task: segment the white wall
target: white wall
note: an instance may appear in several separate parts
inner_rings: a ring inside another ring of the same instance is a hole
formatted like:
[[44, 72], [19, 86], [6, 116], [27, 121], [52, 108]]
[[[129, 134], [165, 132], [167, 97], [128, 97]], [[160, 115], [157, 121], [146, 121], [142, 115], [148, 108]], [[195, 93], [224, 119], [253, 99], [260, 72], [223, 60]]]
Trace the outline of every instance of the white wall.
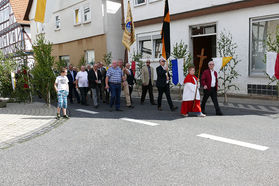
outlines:
[[[238, 57], [241, 61], [238, 66], [237, 70], [241, 75], [235, 83], [239, 86], [240, 90], [239, 92], [231, 92], [236, 93], [247, 94], [247, 84], [268, 84], [269, 80], [264, 77], [250, 77], [248, 73], [249, 73], [249, 24], [250, 17], [251, 18], [269, 15], [278, 14], [279, 4], [269, 5], [239, 10], [222, 13], [215, 14], [182, 20], [176, 21], [171, 21], [171, 41], [172, 45], [177, 42], [183, 41], [190, 46], [192, 45], [192, 39], [190, 38], [189, 27], [193, 25], [203, 24], [216, 22], [217, 26], [217, 38], [220, 31], [226, 30], [232, 33], [233, 39], [238, 45], [237, 52]], [[161, 24], [155, 24], [153, 25], [145, 26], [136, 28], [136, 34], [138, 34], [155, 31], [157, 30], [161, 30]], [[136, 51], [136, 45], [132, 45], [134, 46], [129, 55], [130, 59], [134, 51]]]
[[[230, 3], [234, 2], [243, 1], [241, 0], [170, 0], [169, 2], [169, 6], [170, 14], [173, 14], [183, 12], [200, 9], [213, 6]], [[147, 3], [139, 6], [135, 6], [134, 0], [130, 0], [132, 12], [133, 13], [134, 21], [148, 19], [156, 17], [163, 16], [164, 12], [164, 8], [165, 2], [164, 0], [159, 0], [151, 3], [147, 0]], [[128, 1], [124, 0], [125, 16], [126, 14], [126, 9]]]
[[122, 40], [123, 32], [121, 24], [122, 24], [122, 13], [121, 4], [120, 0], [114, 0], [114, 3], [116, 3], [120, 6], [116, 6], [114, 10], [116, 11], [109, 11], [110, 7], [107, 6], [108, 1], [104, 1], [105, 19], [105, 29], [107, 40], [107, 52], [112, 52], [112, 60], [122, 59], [124, 60], [125, 49], [122, 43]]
[[[102, 11], [102, 0], [96, 0], [92, 1], [88, 0], [74, 0], [62, 1], [48, 0], [47, 3], [46, 16], [46, 20], [44, 24], [45, 29], [46, 37], [49, 41], [55, 44], [76, 40], [83, 38], [95, 36], [99, 35], [104, 34], [104, 29]], [[91, 10], [91, 23], [77, 25], [74, 25], [74, 10], [77, 8], [82, 8], [89, 3]], [[32, 8], [29, 17], [31, 21], [32, 35], [36, 36], [37, 30], [39, 26], [34, 22], [35, 13], [36, 9], [36, 0], [34, 0]], [[61, 30], [55, 30], [55, 16], [59, 14], [61, 21]], [[31, 39], [34, 40], [34, 37]]]

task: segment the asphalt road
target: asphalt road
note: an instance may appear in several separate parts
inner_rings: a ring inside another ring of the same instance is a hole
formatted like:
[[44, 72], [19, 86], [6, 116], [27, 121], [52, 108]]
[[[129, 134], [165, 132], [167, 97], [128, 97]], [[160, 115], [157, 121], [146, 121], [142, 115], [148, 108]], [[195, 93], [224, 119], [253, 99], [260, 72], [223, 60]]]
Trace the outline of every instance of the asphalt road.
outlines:
[[[156, 106], [152, 106], [147, 102], [143, 105], [139, 105], [137, 100], [134, 109], [124, 108], [124, 112], [109, 112], [106, 104], [97, 109], [90, 106], [71, 105], [71, 119], [67, 121], [58, 127], [43, 135], [0, 151], [0, 185], [117, 185], [124, 186], [129, 185], [279, 185], [279, 115], [267, 112], [253, 111], [246, 109], [240, 109], [225, 107], [221, 108], [226, 116], [215, 116], [212, 106], [207, 107], [208, 117], [204, 118], [193, 117], [185, 118], [181, 117], [179, 112], [170, 112], [167, 105], [163, 106], [164, 111], [157, 111]], [[207, 134], [257, 145], [267, 147], [267, 150], [257, 150], [249, 147], [204, 138], [197, 136], [201, 134]]]

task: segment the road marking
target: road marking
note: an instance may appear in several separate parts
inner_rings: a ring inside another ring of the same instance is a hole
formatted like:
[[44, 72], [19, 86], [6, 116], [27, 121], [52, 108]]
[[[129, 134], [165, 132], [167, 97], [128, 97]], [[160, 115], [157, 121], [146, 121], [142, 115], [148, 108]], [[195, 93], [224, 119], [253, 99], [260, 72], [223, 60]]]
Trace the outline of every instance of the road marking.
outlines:
[[279, 112], [279, 109], [276, 107], [270, 106], [271, 109], [277, 112]]
[[270, 111], [272, 110], [268, 110], [266, 107], [258, 105], [259, 108], [263, 111], [271, 112]]
[[76, 109], [76, 111], [81, 112], [87, 113], [90, 114], [98, 114], [98, 112], [91, 111], [83, 109]]
[[207, 134], [201, 134], [196, 136], [209, 139], [216, 141], [227, 143], [240, 146], [253, 149], [261, 151], [265, 151], [270, 148], [269, 147], [253, 144], [240, 141], [226, 138], [216, 136]]
[[139, 120], [127, 118], [119, 118], [122, 120], [132, 122], [146, 125], [153, 126], [157, 126], [160, 124], [156, 123], [150, 122], [142, 120]]
[[248, 109], [242, 104], [238, 104], [238, 107], [242, 109]]
[[247, 105], [248, 108], [254, 110], [259, 110], [254, 107], [255, 106], [249, 105]]
[[234, 108], [235, 107], [234, 104], [230, 103], [228, 103], [228, 106]]
[[224, 105], [224, 103], [218, 103], [220, 104], [218, 105], [223, 107]]

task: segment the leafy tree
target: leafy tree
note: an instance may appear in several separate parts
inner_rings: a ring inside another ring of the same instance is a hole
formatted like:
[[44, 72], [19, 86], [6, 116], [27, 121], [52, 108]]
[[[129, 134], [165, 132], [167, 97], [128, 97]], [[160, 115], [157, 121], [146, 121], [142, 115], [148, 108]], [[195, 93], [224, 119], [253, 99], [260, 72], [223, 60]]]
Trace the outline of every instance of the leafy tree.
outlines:
[[16, 67], [16, 63], [12, 57], [13, 56], [7, 55], [9, 56], [4, 56], [2, 52], [0, 50], [0, 96], [5, 97], [11, 97], [13, 93], [13, 88], [11, 82], [11, 72], [14, 71], [15, 67]]
[[[188, 68], [191, 64], [192, 58], [192, 56], [189, 50], [188, 49], [188, 45], [186, 44], [182, 41], [179, 42], [181, 43], [175, 43], [174, 48], [173, 46], [173, 51], [171, 55], [173, 58], [178, 59], [182, 59], [183, 57], [184, 61], [183, 67], [184, 75], [186, 76], [188, 72]], [[182, 85], [179, 84], [179, 97], [182, 98], [182, 88], [181, 90]], [[171, 71], [172, 69], [172, 65], [170, 61], [169, 68]]]
[[85, 66], [86, 64], [85, 56], [82, 56], [79, 62], [78, 68], [81, 69], [81, 66]]
[[59, 75], [60, 73], [60, 69], [62, 68], [66, 68], [67, 66], [68, 65], [66, 60], [60, 59], [56, 62], [55, 63], [55, 70]]
[[50, 42], [46, 41], [44, 35], [40, 34], [41, 35], [38, 35], [35, 43], [33, 47], [34, 52], [35, 64], [33, 70], [32, 68], [32, 73], [33, 77], [32, 82], [36, 91], [36, 93], [40, 95], [44, 99], [46, 103], [50, 106], [51, 100], [56, 98], [56, 94], [54, 89], [55, 75], [55, 74], [53, 70], [54, 62], [54, 58], [51, 54], [52, 50], [52, 45]]
[[30, 80], [30, 70], [28, 64], [28, 55], [23, 52], [22, 50], [18, 50], [15, 54], [15, 60], [17, 63], [17, 68], [19, 69], [16, 74], [16, 87], [14, 92], [14, 96], [18, 102], [32, 102], [32, 86]]
[[221, 69], [219, 78], [222, 82], [221, 87], [219, 90], [220, 91], [224, 94], [224, 103], [228, 103], [228, 96], [227, 96], [229, 89], [230, 91], [233, 87], [235, 90], [239, 90], [238, 86], [234, 84], [234, 82], [240, 75], [236, 70], [237, 65], [240, 61], [237, 54], [236, 53], [237, 45], [233, 40], [231, 33], [224, 31], [222, 32], [221, 32], [217, 41], [217, 50], [220, 57], [233, 57], [233, 58], [225, 67]]
[[136, 78], [137, 82], [136, 87], [138, 91], [138, 95], [140, 95], [139, 88], [142, 84], [142, 79], [141, 81], [142, 73], [142, 69], [144, 65], [144, 62], [140, 59], [142, 59], [142, 54], [138, 53], [133, 53], [132, 60], [133, 61], [137, 62], [136, 63], [136, 74], [137, 74]]
[[183, 64], [184, 70], [183, 68], [184, 72], [185, 77], [186, 76], [188, 72], [188, 68], [191, 64], [192, 58], [192, 56], [189, 50], [188, 49], [188, 45], [186, 44], [182, 41], [179, 42], [181, 43], [175, 43], [174, 48], [173, 46], [173, 51], [171, 55], [172, 57], [176, 59], [180, 59], [183, 58], [184, 60], [184, 66]]
[[112, 60], [112, 54], [113, 53], [109, 52], [105, 54], [104, 53], [103, 60], [107, 67], [108, 66], [111, 64]]

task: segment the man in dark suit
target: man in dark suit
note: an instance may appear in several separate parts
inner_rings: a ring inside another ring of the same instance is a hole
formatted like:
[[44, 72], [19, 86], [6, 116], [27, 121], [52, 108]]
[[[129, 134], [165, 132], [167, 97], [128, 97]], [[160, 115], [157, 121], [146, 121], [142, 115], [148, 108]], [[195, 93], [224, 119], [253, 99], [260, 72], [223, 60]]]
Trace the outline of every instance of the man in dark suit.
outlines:
[[217, 98], [218, 82], [217, 73], [218, 72], [214, 71], [214, 62], [212, 61], [211, 60], [208, 64], [209, 69], [205, 70], [203, 73], [201, 81], [202, 85], [204, 89], [204, 94], [201, 106], [202, 112], [203, 113], [205, 113], [205, 106], [207, 101], [210, 96], [212, 100], [213, 101], [216, 112], [216, 115], [223, 115], [223, 114], [220, 109]]
[[168, 72], [168, 68], [169, 67], [165, 66], [166, 60], [162, 58], [161, 60], [160, 58], [160, 67], [159, 65], [156, 69], [157, 75], [157, 80], [156, 85], [158, 89], [158, 110], [161, 111], [162, 111], [161, 105], [162, 101], [162, 96], [164, 92], [167, 98], [168, 103], [170, 107], [171, 111], [173, 111], [177, 110], [177, 107], [174, 106], [170, 95], [170, 89], [169, 85], [170, 81], [170, 75]]
[[129, 87], [129, 91], [131, 103], [132, 103], [132, 99], [131, 95], [133, 91], [133, 87], [136, 82], [136, 80], [134, 76], [134, 71], [130, 68], [130, 64], [128, 63], [127, 62], [126, 67], [130, 72], [129, 76], [128, 74], [127, 76], [127, 80]]
[[74, 93], [78, 103], [80, 103], [80, 98], [78, 93], [75, 87], [76, 82], [76, 78], [77, 72], [73, 70], [73, 66], [71, 65], [69, 65], [69, 69], [68, 72], [67, 77], [69, 81], [69, 97], [70, 103], [73, 103], [73, 91]]
[[101, 72], [98, 69], [98, 64], [94, 64], [93, 69], [90, 70], [88, 74], [88, 76], [89, 88], [92, 90], [93, 102], [96, 109], [99, 105], [99, 88], [101, 84], [102, 78]]
[[104, 67], [102, 62], [100, 62], [98, 63], [99, 67], [99, 71], [101, 72], [102, 77], [102, 81], [100, 87], [100, 99], [104, 102], [102, 103], [107, 103], [108, 105], [109, 101], [109, 93], [106, 89], [105, 91], [105, 85], [106, 87], [105, 83], [106, 75], [107, 72], [105, 67]]

